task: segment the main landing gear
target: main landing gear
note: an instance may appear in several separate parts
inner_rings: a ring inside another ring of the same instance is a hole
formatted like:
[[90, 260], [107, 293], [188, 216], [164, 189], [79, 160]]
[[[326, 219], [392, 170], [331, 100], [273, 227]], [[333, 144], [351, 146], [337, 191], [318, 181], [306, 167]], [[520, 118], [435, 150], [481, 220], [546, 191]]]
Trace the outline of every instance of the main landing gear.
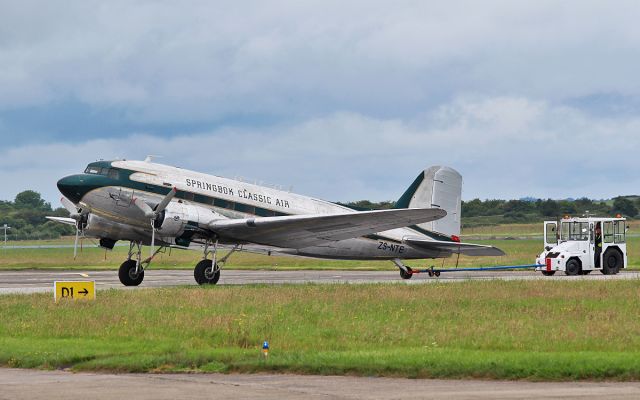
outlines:
[[[159, 247], [150, 257], [144, 260], [141, 259], [142, 245], [140, 242], [131, 242], [129, 248], [127, 260], [120, 265], [119, 272], [119, 278], [122, 284], [126, 286], [139, 286], [142, 282], [144, 278], [144, 269], [150, 264], [153, 259], [164, 247]], [[134, 255], [135, 252], [135, 259], [132, 259]]]
[[[141, 259], [142, 245], [140, 242], [131, 242], [129, 248], [127, 260], [120, 265], [119, 272], [119, 278], [122, 284], [126, 286], [139, 286], [142, 282], [144, 278], [144, 272], [154, 258], [165, 247], [160, 247], [154, 251], [150, 257], [144, 260]], [[220, 277], [220, 271], [222, 266], [231, 255], [240, 248], [240, 245], [235, 245], [230, 252], [220, 259], [217, 259], [218, 242], [213, 242], [213, 249], [211, 249], [211, 242], [207, 241], [205, 245], [203, 259], [197, 263], [194, 269], [194, 277], [197, 283], [201, 285], [212, 285], [217, 283]], [[207, 259], [211, 253], [213, 259]]]
[[[203, 259], [197, 263], [194, 269], [194, 277], [196, 282], [200, 285], [213, 285], [217, 283], [220, 277], [220, 271], [222, 266], [233, 253], [238, 250], [239, 245], [235, 245], [230, 252], [220, 259], [217, 259], [218, 241], [213, 243], [213, 250], [209, 250], [211, 245], [209, 241], [205, 245]], [[209, 254], [213, 255], [211, 260], [207, 258]]]

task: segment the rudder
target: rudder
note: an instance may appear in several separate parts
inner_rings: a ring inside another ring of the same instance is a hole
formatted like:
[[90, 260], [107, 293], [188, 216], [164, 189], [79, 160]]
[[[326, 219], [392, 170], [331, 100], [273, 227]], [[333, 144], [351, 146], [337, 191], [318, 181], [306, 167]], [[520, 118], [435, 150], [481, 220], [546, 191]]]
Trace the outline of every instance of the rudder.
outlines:
[[462, 177], [456, 170], [445, 166], [433, 166], [423, 171], [414, 181], [396, 203], [396, 208], [440, 208], [447, 211], [447, 216], [438, 220], [417, 225], [421, 228], [450, 236], [460, 236]]

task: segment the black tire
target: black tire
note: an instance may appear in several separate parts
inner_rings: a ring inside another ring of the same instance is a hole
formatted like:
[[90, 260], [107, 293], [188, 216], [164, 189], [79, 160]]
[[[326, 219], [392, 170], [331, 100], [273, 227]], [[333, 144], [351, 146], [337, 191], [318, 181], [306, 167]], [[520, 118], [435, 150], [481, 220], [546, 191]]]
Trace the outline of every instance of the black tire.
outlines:
[[215, 273], [212, 273], [212, 268], [213, 264], [212, 260], [200, 260], [194, 269], [194, 277], [196, 281], [199, 285], [215, 285], [218, 281], [220, 277], [220, 272], [219, 268]]
[[401, 278], [407, 280], [407, 279], [411, 279], [413, 275], [413, 272], [411, 268], [406, 266], [407, 270], [407, 271], [402, 270], [404, 269], [400, 269], [400, 274]]
[[593, 271], [589, 270], [583, 270], [579, 273], [582, 275], [588, 275]]
[[603, 264], [601, 272], [606, 275], [612, 275], [617, 274], [623, 265], [623, 261], [622, 254], [618, 250], [614, 249], [608, 249], [604, 254], [603, 260]]
[[554, 275], [556, 271], [541, 271], [544, 276], [552, 276]]
[[578, 275], [581, 273], [581, 267], [579, 262], [575, 259], [571, 259], [567, 261], [565, 269], [565, 274], [569, 276], [573, 276]]
[[128, 260], [121, 264], [119, 271], [119, 279], [124, 286], [139, 286], [142, 282], [144, 278], [144, 270], [142, 269], [136, 274], [136, 260]]

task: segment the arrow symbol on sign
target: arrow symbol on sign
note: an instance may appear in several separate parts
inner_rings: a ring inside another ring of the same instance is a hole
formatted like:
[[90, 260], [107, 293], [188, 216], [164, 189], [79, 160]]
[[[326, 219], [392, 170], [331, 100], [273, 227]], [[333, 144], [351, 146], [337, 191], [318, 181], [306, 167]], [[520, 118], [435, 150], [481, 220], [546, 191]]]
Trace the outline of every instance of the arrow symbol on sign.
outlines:
[[82, 295], [87, 296], [88, 292], [88, 291], [86, 288], [84, 289], [83, 290], [78, 292], [80, 294], [84, 294]]

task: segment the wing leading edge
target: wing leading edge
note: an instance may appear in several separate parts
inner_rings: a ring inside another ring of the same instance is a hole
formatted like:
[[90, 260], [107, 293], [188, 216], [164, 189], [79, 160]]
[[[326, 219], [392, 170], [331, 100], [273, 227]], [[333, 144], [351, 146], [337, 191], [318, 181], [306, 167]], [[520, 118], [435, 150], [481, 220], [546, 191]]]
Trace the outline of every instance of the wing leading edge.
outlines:
[[446, 211], [436, 208], [412, 208], [408, 209], [378, 210], [337, 214], [313, 215], [301, 215], [278, 217], [262, 217], [242, 219], [218, 220], [209, 224], [209, 228], [221, 237], [233, 240], [287, 248], [301, 248], [313, 246], [332, 241], [344, 240], [393, 229], [436, 220], [446, 216]]

